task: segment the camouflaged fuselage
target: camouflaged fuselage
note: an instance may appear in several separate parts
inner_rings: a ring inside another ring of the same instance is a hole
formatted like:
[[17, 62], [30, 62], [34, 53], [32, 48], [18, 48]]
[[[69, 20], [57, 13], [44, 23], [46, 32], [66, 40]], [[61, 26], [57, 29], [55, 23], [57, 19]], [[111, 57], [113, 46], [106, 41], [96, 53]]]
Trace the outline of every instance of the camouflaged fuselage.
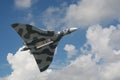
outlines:
[[54, 54], [56, 47], [58, 44], [58, 43], [63, 36], [67, 34], [69, 34], [77, 29], [78, 28], [72, 28], [61, 31], [56, 33], [57, 32], [51, 31], [45, 31], [37, 28], [31, 25], [27, 24], [26, 24], [14, 23], [16, 24], [12, 24], [12, 26], [24, 41], [26, 46], [22, 49], [22, 51], [29, 50], [30, 50], [31, 54], [33, 54], [33, 56], [34, 56], [38, 66], [41, 72], [46, 70], [49, 66], [51, 63], [53, 59]]

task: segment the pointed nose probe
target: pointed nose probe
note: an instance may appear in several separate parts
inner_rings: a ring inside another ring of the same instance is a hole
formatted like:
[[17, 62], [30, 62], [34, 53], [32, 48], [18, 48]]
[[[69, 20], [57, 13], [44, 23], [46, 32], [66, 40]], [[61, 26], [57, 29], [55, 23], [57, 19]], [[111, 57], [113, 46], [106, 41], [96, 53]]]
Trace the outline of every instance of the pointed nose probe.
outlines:
[[70, 32], [73, 32], [77, 30], [79, 28], [70, 28]]

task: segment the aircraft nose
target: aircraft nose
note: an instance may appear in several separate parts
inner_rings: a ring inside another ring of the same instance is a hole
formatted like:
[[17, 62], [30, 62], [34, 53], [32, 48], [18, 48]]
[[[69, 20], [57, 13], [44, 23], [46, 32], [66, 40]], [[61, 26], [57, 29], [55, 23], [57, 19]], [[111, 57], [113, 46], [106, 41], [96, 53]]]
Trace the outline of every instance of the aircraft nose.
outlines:
[[73, 32], [77, 30], [79, 28], [70, 28], [70, 31]]

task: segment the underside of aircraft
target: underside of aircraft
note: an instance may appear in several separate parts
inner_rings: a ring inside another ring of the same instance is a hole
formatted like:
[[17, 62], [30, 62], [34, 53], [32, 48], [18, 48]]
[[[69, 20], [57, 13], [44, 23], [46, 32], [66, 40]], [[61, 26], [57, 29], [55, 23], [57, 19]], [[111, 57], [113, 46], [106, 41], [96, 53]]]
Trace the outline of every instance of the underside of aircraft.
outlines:
[[30, 50], [31, 54], [33, 54], [34, 57], [38, 66], [40, 71], [42, 72], [46, 70], [50, 65], [53, 59], [54, 54], [56, 47], [63, 36], [71, 33], [77, 30], [77, 28], [71, 28], [61, 31], [57, 32], [53, 31], [49, 31], [48, 29], [48, 31], [42, 30], [31, 25], [27, 24], [15, 23], [16, 24], [12, 24], [12, 26], [15, 30], [20, 36], [24, 41], [25, 45], [25, 46], [22, 50], [22, 51], [29, 50]]

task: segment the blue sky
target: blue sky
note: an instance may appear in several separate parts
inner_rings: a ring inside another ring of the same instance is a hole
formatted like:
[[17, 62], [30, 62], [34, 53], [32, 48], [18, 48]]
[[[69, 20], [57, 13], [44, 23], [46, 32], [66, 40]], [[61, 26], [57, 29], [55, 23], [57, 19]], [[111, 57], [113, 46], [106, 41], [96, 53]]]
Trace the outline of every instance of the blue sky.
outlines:
[[[1, 39], [0, 44], [1, 44], [0, 49], [0, 80], [40, 80], [38, 79], [45, 80], [50, 80], [48, 79], [54, 80], [58, 79], [63, 80], [67, 80], [65, 79], [72, 80], [81, 80], [79, 79], [86, 80], [90, 79], [95, 80], [119, 80], [120, 78], [120, 72], [118, 71], [120, 67], [120, 36], [119, 38], [120, 32], [120, 12], [119, 5], [120, 1], [118, 0], [53, 0], [33, 0], [35, 1], [29, 0], [11, 0], [9, 1], [5, 0], [0, 2], [0, 11], [1, 9], [0, 16], [0, 27], [1, 25], [0, 34]], [[80, 29], [73, 33], [64, 37], [63, 37], [58, 46], [52, 63], [48, 70], [42, 73], [39, 73], [35, 63], [33, 58], [27, 50], [27, 52], [23, 52], [18, 49], [22, 48], [23, 41], [18, 35], [11, 27], [11, 23], [12, 24], [17, 22], [22, 23], [26, 23], [34, 25], [38, 27], [39, 28], [58, 31], [66, 28], [75, 27], [80, 28]], [[56, 74], [56, 77], [53, 76]]]

